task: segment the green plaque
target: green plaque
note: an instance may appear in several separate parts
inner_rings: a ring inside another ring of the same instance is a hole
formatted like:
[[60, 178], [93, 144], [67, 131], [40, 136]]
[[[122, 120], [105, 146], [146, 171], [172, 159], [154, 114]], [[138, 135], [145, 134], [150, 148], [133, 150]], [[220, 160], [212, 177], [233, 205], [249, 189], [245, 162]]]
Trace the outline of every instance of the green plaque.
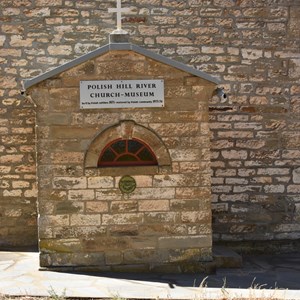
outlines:
[[136, 182], [134, 178], [130, 176], [126, 175], [121, 178], [119, 182], [119, 189], [120, 189], [122, 193], [131, 193], [135, 190], [136, 186]]

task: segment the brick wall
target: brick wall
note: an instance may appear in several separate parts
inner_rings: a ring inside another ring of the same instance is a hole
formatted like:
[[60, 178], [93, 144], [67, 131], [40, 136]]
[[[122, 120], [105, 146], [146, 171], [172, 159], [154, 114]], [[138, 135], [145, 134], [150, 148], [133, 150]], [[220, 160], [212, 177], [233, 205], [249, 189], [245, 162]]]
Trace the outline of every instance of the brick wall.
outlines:
[[[300, 234], [299, 216], [300, 204], [300, 136], [299, 132], [300, 90], [300, 57], [299, 53], [300, 17], [300, 0], [193, 0], [183, 1], [161, 0], [134, 1], [124, 1], [124, 6], [131, 7], [131, 12], [124, 20], [125, 27], [132, 35], [132, 42], [216, 76], [222, 81], [229, 96], [225, 102], [214, 96], [211, 102], [212, 158], [214, 221], [215, 240], [298, 239]], [[1, 151], [0, 166], [0, 198], [1, 204], [0, 239], [2, 247], [33, 242], [36, 238], [35, 214], [34, 121], [33, 104], [19, 96], [21, 79], [32, 77], [107, 43], [108, 32], [116, 26], [112, 15], [107, 12], [107, 8], [115, 6], [115, 1], [19, 0], [2, 0], [0, 4], [0, 71], [0, 92], [1, 102], [0, 113]]]

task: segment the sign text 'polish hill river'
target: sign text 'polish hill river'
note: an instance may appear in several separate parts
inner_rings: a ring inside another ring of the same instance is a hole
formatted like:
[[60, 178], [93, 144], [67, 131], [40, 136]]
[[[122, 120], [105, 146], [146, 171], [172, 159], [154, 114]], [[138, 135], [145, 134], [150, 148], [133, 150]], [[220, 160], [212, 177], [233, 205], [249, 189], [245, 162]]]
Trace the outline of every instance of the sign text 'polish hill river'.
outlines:
[[80, 109], [92, 109], [115, 108], [126, 108], [149, 107], [164, 107], [164, 80], [112, 80], [110, 81], [80, 81]]

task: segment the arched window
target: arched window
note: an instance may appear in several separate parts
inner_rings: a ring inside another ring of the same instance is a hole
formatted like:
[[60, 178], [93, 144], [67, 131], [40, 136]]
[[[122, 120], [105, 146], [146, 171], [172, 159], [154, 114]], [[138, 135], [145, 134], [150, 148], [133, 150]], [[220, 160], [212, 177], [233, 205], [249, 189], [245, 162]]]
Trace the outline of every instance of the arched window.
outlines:
[[110, 143], [104, 148], [99, 157], [98, 163], [98, 167], [126, 166], [149, 166], [158, 164], [155, 155], [148, 145], [137, 139], [133, 138], [131, 139], [117, 139]]
[[[152, 130], [138, 124], [130, 120], [124, 120], [105, 129], [96, 136], [88, 147], [84, 161], [84, 172], [90, 176], [95, 175], [111, 174], [128, 175], [129, 173], [142, 174], [146, 172], [153, 174], [158, 174], [162, 168], [171, 168], [171, 158], [168, 150], [159, 136]], [[119, 168], [125, 166], [145, 166], [142, 168], [132, 168], [132, 171], [127, 168]], [[131, 150], [136, 142], [137, 145], [143, 145], [136, 150]], [[128, 161], [123, 162], [126, 156], [122, 157], [122, 153], [127, 154]], [[120, 141], [124, 141], [116, 144], [117, 148], [112, 147], [114, 143], [119, 142]], [[114, 169], [104, 167], [113, 167], [117, 167]], [[124, 151], [117, 150], [121, 148]]]

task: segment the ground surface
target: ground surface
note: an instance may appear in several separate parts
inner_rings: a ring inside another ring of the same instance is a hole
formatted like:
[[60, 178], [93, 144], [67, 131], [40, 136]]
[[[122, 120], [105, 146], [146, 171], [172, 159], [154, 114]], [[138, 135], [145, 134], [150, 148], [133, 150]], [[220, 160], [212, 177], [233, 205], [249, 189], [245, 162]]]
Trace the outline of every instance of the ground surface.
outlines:
[[[243, 257], [244, 264], [242, 268], [234, 269], [218, 269], [214, 275], [194, 274], [125, 274], [97, 273], [87, 274], [61, 273], [46, 271], [39, 271], [38, 253], [30, 252], [0, 252], [0, 294], [14, 296], [42, 296], [46, 299], [61, 300], [67, 297], [75, 298], [122, 299], [198, 299], [202, 300], [209, 299], [282, 299], [300, 300], [300, 253], [285, 254], [279, 255], [247, 256]], [[35, 300], [35, 298], [25, 297], [17, 300]], [[8, 297], [2, 296], [1, 300], [8, 300]]]

